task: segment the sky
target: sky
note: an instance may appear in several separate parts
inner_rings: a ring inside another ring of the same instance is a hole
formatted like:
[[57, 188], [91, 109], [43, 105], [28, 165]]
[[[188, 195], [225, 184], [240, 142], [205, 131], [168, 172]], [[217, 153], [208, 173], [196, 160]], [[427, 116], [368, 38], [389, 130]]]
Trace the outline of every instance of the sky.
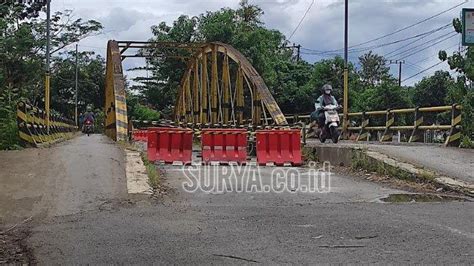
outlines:
[[[105, 55], [107, 40], [147, 40], [152, 36], [150, 27], [163, 21], [170, 24], [181, 15], [195, 16], [208, 11], [215, 11], [224, 7], [237, 8], [239, 0], [190, 0], [51, 0], [52, 11], [72, 10], [75, 17], [98, 20], [105, 27], [101, 34], [82, 40], [79, 44], [79, 50], [92, 50], [101, 55]], [[442, 63], [413, 78], [407, 79], [413, 75], [439, 62], [437, 55], [439, 50], [446, 50], [448, 54], [461, 48], [459, 34], [453, 34], [453, 28], [448, 26], [415, 42], [411, 37], [442, 27], [450, 23], [454, 17], [459, 17], [462, 8], [474, 8], [473, 3], [468, 1], [465, 4], [403, 31], [370, 43], [354, 47], [357, 51], [350, 51], [349, 58], [357, 66], [358, 56], [372, 48], [373, 52], [394, 60], [406, 60], [402, 67], [402, 85], [412, 85], [416, 82], [440, 69], [449, 70], [446, 62]], [[462, 0], [349, 0], [349, 47], [386, 35], [442, 12], [466, 1]], [[314, 4], [289, 42], [303, 46], [302, 59], [312, 62], [335, 56], [332, 54], [320, 54], [319, 51], [335, 51], [342, 54], [344, 42], [344, 0], [314, 0]], [[266, 27], [279, 30], [288, 38], [295, 29], [313, 0], [250, 0], [250, 3], [258, 5], [265, 11], [262, 19]], [[137, 58], [129, 58], [124, 61], [125, 74], [130, 78], [137, 74], [126, 69], [144, 65], [144, 60]], [[398, 77], [398, 65], [391, 65], [391, 73]], [[396, 42], [408, 38], [408, 41]], [[72, 45], [66, 49], [75, 49]]]

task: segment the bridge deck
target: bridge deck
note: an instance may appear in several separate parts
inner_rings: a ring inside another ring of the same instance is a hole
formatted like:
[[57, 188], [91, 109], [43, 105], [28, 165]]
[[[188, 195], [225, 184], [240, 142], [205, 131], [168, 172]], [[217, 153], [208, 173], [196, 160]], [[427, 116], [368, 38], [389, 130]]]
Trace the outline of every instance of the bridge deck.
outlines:
[[376, 142], [369, 143], [343, 142], [336, 144], [328, 143], [322, 144], [316, 139], [312, 139], [307, 142], [307, 146], [324, 145], [330, 145], [340, 147], [348, 146], [353, 147], [362, 147], [385, 154], [390, 157], [434, 171], [440, 174], [461, 180], [474, 185], [474, 150], [470, 149], [465, 149], [446, 147], [440, 145], [424, 144], [393, 143], [383, 144]]

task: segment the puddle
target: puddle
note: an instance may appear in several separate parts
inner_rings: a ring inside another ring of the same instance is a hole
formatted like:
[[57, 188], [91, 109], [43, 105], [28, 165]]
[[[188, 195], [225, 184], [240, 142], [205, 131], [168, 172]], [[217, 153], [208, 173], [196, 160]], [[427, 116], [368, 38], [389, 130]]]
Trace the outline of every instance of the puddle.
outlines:
[[381, 201], [386, 202], [393, 203], [416, 202], [449, 202], [453, 201], [458, 202], [463, 202], [470, 201], [470, 200], [460, 197], [450, 196], [431, 194], [390, 194], [389, 196], [381, 199]]

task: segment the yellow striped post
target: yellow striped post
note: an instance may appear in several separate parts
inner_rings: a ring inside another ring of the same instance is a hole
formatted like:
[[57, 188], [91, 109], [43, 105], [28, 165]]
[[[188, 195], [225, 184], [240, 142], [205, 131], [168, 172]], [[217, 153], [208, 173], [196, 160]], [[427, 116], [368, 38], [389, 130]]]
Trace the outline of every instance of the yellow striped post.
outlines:
[[390, 111], [392, 110], [387, 110], [386, 113], [386, 123], [384, 132], [380, 140], [381, 142], [390, 141], [391, 141], [393, 137], [393, 133], [391, 129], [389, 128], [394, 124], [395, 120], [395, 116], [393, 112]]
[[445, 146], [452, 146], [457, 147], [460, 145], [461, 141], [461, 125], [462, 117], [460, 109], [456, 104], [452, 104], [451, 117], [451, 126], [449, 135], [446, 140], [445, 142]]

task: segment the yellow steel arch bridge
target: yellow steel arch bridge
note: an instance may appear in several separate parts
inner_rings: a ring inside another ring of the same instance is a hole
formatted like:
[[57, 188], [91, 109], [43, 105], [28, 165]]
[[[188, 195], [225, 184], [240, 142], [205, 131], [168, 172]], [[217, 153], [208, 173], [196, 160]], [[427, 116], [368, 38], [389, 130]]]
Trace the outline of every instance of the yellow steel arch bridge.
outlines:
[[[120, 41], [110, 40], [107, 47], [106, 92], [105, 112], [106, 116], [106, 134], [114, 140], [126, 140], [128, 127], [124, 76], [122, 62], [126, 57], [140, 57], [165, 56], [179, 60], [186, 60], [187, 66], [181, 81], [174, 109], [174, 118], [175, 122], [203, 127], [220, 125], [229, 126], [237, 126], [245, 124], [260, 125], [287, 125], [286, 119], [262, 78], [248, 60], [235, 48], [227, 44], [217, 42], [207, 43], [140, 42], [136, 41]], [[187, 56], [182, 56], [184, 50]]]
[[[289, 116], [285, 117], [262, 78], [245, 56], [232, 46], [220, 42], [200, 43], [120, 41], [110, 40], [107, 46], [105, 109], [106, 117], [106, 135], [117, 141], [127, 140], [130, 124], [127, 118], [125, 83], [123, 72], [122, 61], [129, 57], [163, 58], [168, 59], [185, 60], [186, 67], [177, 92], [173, 118], [176, 125], [198, 128], [213, 127], [268, 126], [288, 126], [288, 121], [295, 123], [302, 119], [309, 120], [309, 115]], [[421, 132], [428, 130], [439, 130], [450, 131], [444, 144], [452, 146], [458, 146], [460, 142], [461, 116], [462, 107], [458, 105], [450, 106], [426, 107], [391, 110], [372, 111], [348, 114], [349, 118], [355, 119], [359, 125], [344, 127], [345, 133], [353, 133], [357, 136], [357, 140], [369, 140], [370, 133], [383, 132], [379, 141], [391, 141], [394, 133], [398, 130], [408, 131], [409, 142], [423, 140]], [[447, 125], [424, 125], [423, 116], [425, 112], [451, 112], [451, 123]], [[413, 121], [413, 125], [396, 125], [396, 116], [411, 114]], [[368, 116], [385, 116], [385, 124], [373, 125], [368, 121], [378, 121]]]

